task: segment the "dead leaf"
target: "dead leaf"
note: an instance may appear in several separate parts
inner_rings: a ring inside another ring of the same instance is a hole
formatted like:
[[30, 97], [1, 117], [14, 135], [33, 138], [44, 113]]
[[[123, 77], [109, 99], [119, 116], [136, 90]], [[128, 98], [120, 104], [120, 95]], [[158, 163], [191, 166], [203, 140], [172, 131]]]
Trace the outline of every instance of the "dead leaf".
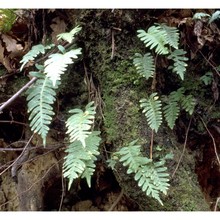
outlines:
[[57, 37], [58, 34], [66, 32], [66, 23], [58, 17], [57, 17], [52, 20], [53, 22], [54, 23], [50, 25], [50, 26], [53, 31], [51, 35], [52, 37], [52, 42], [56, 44], [58, 44]]
[[10, 58], [19, 57], [17, 56], [22, 56], [23, 52], [23, 48], [24, 49], [22, 45], [18, 43], [17, 42], [17, 41], [10, 36], [8, 35], [2, 34], [2, 36], [1, 36], [3, 41], [4, 41], [6, 45], [6, 49], [10, 54], [9, 53]]
[[4, 56], [4, 52], [5, 48], [3, 47], [1, 43], [0, 44], [0, 63], [2, 63], [7, 70], [9, 74], [10, 73], [12, 72], [12, 69], [10, 65], [10, 59], [8, 57]]

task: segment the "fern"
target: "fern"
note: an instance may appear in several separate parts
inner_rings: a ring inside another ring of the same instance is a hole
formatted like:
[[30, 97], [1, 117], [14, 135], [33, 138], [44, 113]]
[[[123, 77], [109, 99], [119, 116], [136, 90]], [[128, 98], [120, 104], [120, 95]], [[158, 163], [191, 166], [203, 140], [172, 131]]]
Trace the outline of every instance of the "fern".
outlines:
[[184, 50], [180, 49], [176, 50], [172, 52], [171, 53], [168, 57], [168, 59], [172, 59], [174, 61], [174, 65], [170, 67], [174, 73], [178, 74], [182, 80], [184, 80], [184, 76], [186, 69], [187, 63], [185, 62], [189, 59], [183, 55], [187, 54], [186, 53]]
[[71, 43], [73, 41], [75, 34], [77, 34], [82, 28], [78, 26], [76, 26], [73, 30], [67, 33], [62, 33], [58, 35], [57, 34], [57, 38], [58, 40], [62, 39], [68, 42], [69, 43]]
[[36, 81], [36, 83], [30, 87], [27, 91], [28, 111], [30, 113], [29, 117], [31, 130], [36, 133], [37, 133], [42, 137], [44, 146], [46, 145], [46, 137], [49, 130], [49, 126], [52, 120], [52, 115], [53, 117], [54, 113], [52, 106], [55, 100], [56, 93], [55, 91], [56, 87], [54, 88], [53, 89], [52, 82], [48, 77], [46, 77], [42, 74], [38, 73], [38, 76], [42, 76]]
[[195, 98], [191, 95], [189, 95], [185, 96], [183, 99], [182, 97], [181, 104], [182, 108], [191, 115], [193, 114], [196, 103], [196, 102]]
[[169, 182], [169, 174], [165, 172], [168, 169], [164, 166], [165, 160], [163, 160], [154, 163], [152, 160], [142, 156], [141, 151], [141, 147], [140, 145], [136, 145], [137, 139], [136, 141], [132, 141], [127, 147], [123, 147], [116, 153], [118, 153], [120, 158], [119, 161], [123, 163], [123, 166], [128, 166], [127, 174], [133, 173], [135, 174], [134, 179], [138, 182], [138, 186], [142, 188], [142, 191], [146, 192], [146, 195], [154, 198], [158, 201], [163, 205], [159, 195], [160, 192], [166, 194], [169, 186], [168, 180]]
[[148, 99], [142, 99], [140, 100], [141, 104], [140, 105], [143, 109], [143, 114], [144, 112], [147, 119], [147, 121], [152, 130], [154, 130], [157, 132], [162, 122], [162, 116], [161, 105], [162, 105], [160, 100], [158, 98], [157, 93], [152, 93]]
[[200, 12], [199, 13], [195, 13], [193, 17], [193, 20], [202, 20], [200, 19], [204, 18], [210, 17], [210, 15], [206, 13]]
[[81, 48], [77, 48], [79, 49], [74, 49], [67, 52], [63, 54], [58, 53], [50, 55], [48, 59], [44, 62], [45, 70], [44, 70], [47, 75], [51, 80], [53, 84], [53, 86], [55, 86], [57, 81], [61, 80], [60, 75], [63, 74], [65, 70], [66, 72], [67, 66], [68, 64], [72, 64], [73, 62], [72, 58], [73, 59], [76, 59], [81, 53]]
[[179, 43], [179, 33], [177, 28], [175, 27], [170, 27], [164, 24], [162, 24], [160, 25], [161, 29], [162, 30], [166, 33], [165, 37], [166, 41], [166, 43], [173, 47], [173, 48], [178, 49]]
[[94, 102], [90, 102], [86, 107], [85, 112], [84, 112], [80, 109], [74, 109], [69, 112], [74, 114], [67, 120], [66, 125], [68, 129], [67, 134], [71, 135], [70, 136], [70, 141], [73, 142], [76, 140], [79, 140], [85, 148], [85, 140], [91, 132], [90, 130], [94, 120], [95, 116], [95, 107], [93, 106]]
[[168, 48], [165, 45], [167, 44], [166, 39], [166, 32], [162, 30], [160, 26], [151, 26], [146, 33], [144, 30], [140, 30], [136, 31], [140, 34], [136, 35], [140, 38], [140, 40], [144, 42], [146, 47], [150, 47], [150, 49], [156, 48], [155, 49], [156, 53], [159, 54], [168, 54], [169, 52]]
[[133, 60], [133, 63], [135, 66], [138, 73], [147, 79], [153, 76], [155, 71], [155, 67], [152, 55], [150, 53], [146, 53], [143, 57], [141, 54], [137, 53], [136, 52], [135, 57]]
[[20, 63], [23, 63], [21, 67], [20, 66], [20, 70], [21, 72], [23, 68], [29, 61], [33, 61], [40, 53], [43, 54], [44, 54], [46, 50], [50, 49], [55, 46], [53, 45], [55, 44], [52, 44], [45, 46], [41, 44], [35, 46], [33, 46], [29, 52], [23, 56], [22, 61], [21, 59]]
[[94, 131], [89, 134], [85, 140], [85, 146], [83, 146], [81, 141], [76, 140], [71, 143], [65, 151], [67, 154], [64, 158], [63, 169], [63, 173], [64, 177], [67, 177], [69, 181], [68, 186], [69, 190], [71, 186], [73, 181], [74, 180], [80, 177], [85, 178], [86, 178], [88, 186], [91, 187], [91, 178], [95, 170], [95, 162], [99, 154], [98, 147], [101, 140], [99, 136], [100, 132], [96, 131]]
[[183, 96], [183, 92], [184, 92], [183, 88], [181, 88], [176, 91], [171, 92], [169, 96], [165, 99], [164, 100], [166, 104], [165, 105], [163, 108], [164, 115], [166, 122], [167, 120], [168, 126], [172, 129], [174, 128], [175, 122], [179, 115], [180, 111], [180, 107], [179, 103], [181, 99], [182, 101]]
[[213, 13], [208, 23], [210, 24], [211, 23], [217, 19], [219, 19], [220, 17], [220, 12], [218, 9], [217, 11]]

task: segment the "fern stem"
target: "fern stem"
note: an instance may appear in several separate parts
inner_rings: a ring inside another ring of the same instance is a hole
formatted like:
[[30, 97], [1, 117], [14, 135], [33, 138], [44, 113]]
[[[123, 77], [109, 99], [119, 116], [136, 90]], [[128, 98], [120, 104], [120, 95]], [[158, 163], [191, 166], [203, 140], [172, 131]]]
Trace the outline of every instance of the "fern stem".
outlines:
[[150, 150], [150, 159], [154, 158], [153, 157], [152, 154], [153, 156], [153, 144], [154, 136], [154, 132], [152, 128], [151, 137]]
[[152, 92], [154, 92], [156, 87], [157, 82], [156, 79], [156, 66], [157, 60], [157, 56], [156, 54], [155, 61], [155, 71], [154, 71], [152, 83], [151, 88]]

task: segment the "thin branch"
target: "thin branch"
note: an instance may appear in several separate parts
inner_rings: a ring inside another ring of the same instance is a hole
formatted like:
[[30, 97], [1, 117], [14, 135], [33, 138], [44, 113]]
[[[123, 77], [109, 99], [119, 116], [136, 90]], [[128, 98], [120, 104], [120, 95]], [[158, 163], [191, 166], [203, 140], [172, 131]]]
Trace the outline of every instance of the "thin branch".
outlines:
[[9, 99], [2, 105], [0, 107], [0, 115], [2, 112], [2, 110], [15, 100], [17, 97], [27, 89], [29, 88], [29, 86], [33, 84], [37, 79], [37, 77], [33, 77], [31, 80], [18, 91]]
[[212, 140], [215, 153], [219, 166], [220, 166], [220, 160], [218, 154], [216, 145], [215, 140], [213, 136], [207, 127], [205, 123], [201, 117], [200, 118], [203, 124], [206, 129]]
[[7, 171], [7, 170], [15, 165], [23, 155], [28, 147], [29, 147], [29, 145], [34, 135], [35, 134], [33, 134], [28, 141], [23, 149], [23, 150], [20, 155], [16, 158], [16, 160], [5, 169], [0, 173], [0, 176]]
[[113, 210], [119, 202], [121, 199], [124, 193], [124, 190], [122, 189], [118, 197], [112, 205], [108, 210], [109, 211], [113, 211]]
[[220, 198], [219, 196], [216, 200], [215, 207], [214, 206], [214, 211], [217, 211], [218, 204], [220, 200]]
[[191, 118], [187, 128], [186, 135], [185, 139], [182, 153], [175, 169], [172, 175], [172, 179], [173, 178], [176, 172], [179, 167], [181, 161], [185, 152], [187, 142], [189, 130], [191, 125], [192, 117]]
[[0, 123], [7, 123], [14, 124], [12, 123], [19, 124], [24, 126], [28, 126], [28, 124], [17, 121], [11, 120], [12, 121], [6, 120], [0, 120]]

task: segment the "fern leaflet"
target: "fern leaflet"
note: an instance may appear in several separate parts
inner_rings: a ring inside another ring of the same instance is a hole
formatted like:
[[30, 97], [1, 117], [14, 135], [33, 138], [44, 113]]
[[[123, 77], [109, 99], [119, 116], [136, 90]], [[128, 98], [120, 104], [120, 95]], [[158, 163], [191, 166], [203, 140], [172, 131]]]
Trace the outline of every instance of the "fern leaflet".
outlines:
[[133, 64], [134, 64], [136, 68], [138, 73], [147, 79], [153, 76], [155, 71], [155, 67], [152, 55], [150, 53], [146, 53], [143, 57], [141, 54], [137, 53], [136, 52], [135, 57], [133, 60]]
[[97, 158], [95, 157], [100, 154], [98, 150], [99, 142], [100, 144], [101, 139], [98, 135], [101, 133], [97, 131], [94, 131], [89, 134], [85, 140], [85, 146], [83, 146], [81, 141], [76, 140], [70, 144], [66, 150], [64, 151], [68, 154], [64, 157], [63, 169], [63, 173], [64, 177], [67, 177], [69, 181], [68, 186], [68, 190], [71, 187], [73, 180], [79, 178], [79, 177], [86, 178], [88, 186], [90, 187], [91, 185], [91, 177], [93, 174], [95, 170], [95, 162]]
[[209, 24], [216, 20], [217, 19], [219, 19], [220, 17], [220, 12], [218, 9], [217, 11], [213, 13], [208, 23]]
[[66, 69], [68, 64], [72, 64], [73, 62], [72, 58], [73, 59], [76, 59], [81, 53], [81, 48], [77, 48], [79, 49], [74, 49], [67, 52], [63, 54], [58, 53], [50, 55], [49, 58], [44, 63], [45, 68], [45, 72], [50, 79], [52, 80], [53, 86], [55, 86], [57, 81], [61, 80], [60, 79], [60, 75], [63, 74]]
[[21, 72], [23, 68], [29, 61], [33, 61], [40, 53], [43, 54], [44, 54], [46, 50], [50, 49], [56, 45], [52, 44], [51, 44], [47, 46], [45, 46], [41, 44], [35, 46], [33, 46], [29, 52], [23, 56], [22, 61], [21, 59], [20, 63], [23, 63], [21, 67], [20, 66], [20, 70]]
[[57, 35], [57, 39], [59, 40], [62, 39], [68, 42], [68, 43], [72, 43], [72, 42], [74, 38], [75, 34], [77, 34], [82, 28], [78, 26], [77, 25], [74, 29], [67, 33], [62, 33]]
[[158, 98], [157, 93], [152, 93], [148, 99], [142, 99], [140, 100], [141, 104], [140, 105], [143, 109], [143, 114], [144, 112], [147, 119], [147, 121], [152, 130], [154, 130], [157, 132], [162, 122], [162, 116], [161, 105], [162, 105], [160, 100]]
[[41, 78], [38, 79], [35, 84], [30, 87], [27, 91], [28, 111], [30, 113], [29, 117], [31, 130], [38, 134], [42, 137], [44, 146], [46, 145], [46, 137], [49, 130], [49, 126], [52, 120], [52, 116], [54, 115], [54, 110], [53, 112], [52, 104], [54, 103], [56, 94], [55, 89], [57, 89], [52, 87], [52, 81], [47, 77], [46, 77], [42, 74], [41, 73]]
[[80, 109], [74, 109], [69, 112], [74, 114], [67, 120], [66, 125], [68, 129], [67, 134], [71, 135], [70, 136], [70, 141], [73, 142], [76, 140], [79, 140], [85, 148], [85, 145], [86, 147], [85, 140], [91, 132], [90, 130], [94, 120], [95, 116], [95, 107], [93, 106], [94, 102], [90, 102], [86, 107], [85, 112], [84, 112]]
[[140, 145], [136, 145], [137, 141], [133, 141], [126, 147], [124, 147], [120, 149], [120, 151], [116, 152], [119, 154], [120, 158], [119, 162], [123, 162], [123, 166], [128, 166], [127, 174], [134, 173], [135, 173], [134, 179], [138, 182], [138, 186], [142, 188], [142, 191], [146, 192], [146, 195], [154, 198], [159, 201], [162, 206], [163, 204], [159, 196], [160, 191], [161, 192], [165, 194], [166, 194], [169, 186], [168, 180], [169, 182], [169, 174], [165, 172], [168, 169], [164, 166], [165, 160], [163, 160], [154, 163], [152, 160], [142, 156], [140, 151], [141, 147]]
[[140, 34], [136, 35], [140, 38], [140, 40], [144, 42], [146, 47], [150, 47], [150, 49], [156, 48], [155, 49], [156, 53], [159, 54], [168, 54], [169, 52], [168, 48], [165, 45], [167, 44], [166, 40], [167, 36], [166, 37], [166, 32], [162, 30], [160, 26], [151, 26], [146, 33], [144, 30], [140, 30], [136, 31]]
[[168, 59], [172, 59], [174, 61], [174, 65], [170, 67], [174, 73], [178, 74], [182, 80], [184, 80], [184, 76], [186, 69], [187, 63], [185, 62], [189, 59], [183, 55], [187, 54], [186, 53], [184, 50], [180, 49], [176, 50], [172, 52], [171, 53], [168, 57]]

